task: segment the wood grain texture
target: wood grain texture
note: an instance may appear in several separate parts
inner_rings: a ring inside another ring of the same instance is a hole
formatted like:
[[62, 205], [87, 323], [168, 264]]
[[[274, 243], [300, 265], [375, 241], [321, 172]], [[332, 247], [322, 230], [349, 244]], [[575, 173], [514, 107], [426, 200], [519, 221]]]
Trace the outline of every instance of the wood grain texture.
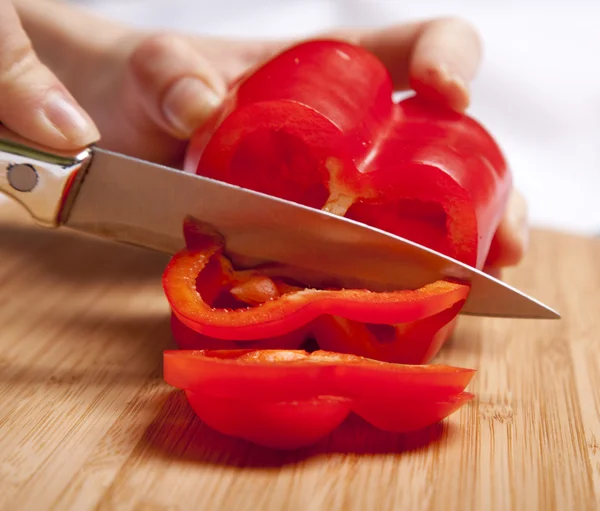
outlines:
[[166, 257], [62, 232], [45, 231], [31, 226], [14, 205], [3, 202], [0, 206], [0, 510], [78, 510], [299, 510], [322, 511], [353, 510], [587, 510], [600, 509], [600, 241], [550, 232], [534, 232], [528, 257], [521, 267], [505, 275], [508, 281], [556, 307], [563, 315], [562, 321], [541, 321], [462, 318], [457, 332], [437, 360], [479, 370], [469, 388], [478, 398], [438, 426], [407, 436], [380, 433], [357, 419], [348, 420], [332, 437], [309, 449], [284, 453], [261, 448], [214, 433], [197, 420], [180, 393], [161, 381], [161, 350], [172, 347], [168, 324], [169, 312], [159, 283]]

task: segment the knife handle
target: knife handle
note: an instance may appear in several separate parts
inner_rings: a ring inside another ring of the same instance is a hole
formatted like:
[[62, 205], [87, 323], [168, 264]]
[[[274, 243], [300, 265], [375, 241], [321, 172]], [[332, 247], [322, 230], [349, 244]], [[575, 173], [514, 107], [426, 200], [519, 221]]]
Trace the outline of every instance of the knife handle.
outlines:
[[61, 222], [61, 213], [70, 206], [67, 201], [68, 191], [82, 179], [84, 172], [92, 157], [92, 148], [85, 148], [72, 152], [59, 152], [33, 143], [17, 135], [0, 124], [0, 192], [18, 202], [26, 209], [37, 224], [47, 227], [57, 227]]

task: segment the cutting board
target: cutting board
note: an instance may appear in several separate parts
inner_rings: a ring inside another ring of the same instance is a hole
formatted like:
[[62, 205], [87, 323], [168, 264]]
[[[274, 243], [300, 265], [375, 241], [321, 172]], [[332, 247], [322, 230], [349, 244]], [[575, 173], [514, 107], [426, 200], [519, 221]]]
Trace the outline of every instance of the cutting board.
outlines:
[[439, 362], [479, 369], [468, 389], [477, 395], [476, 400], [439, 424], [408, 436], [381, 433], [357, 419], [349, 419], [334, 435], [312, 448], [289, 452], [268, 450], [215, 433], [196, 419], [180, 392], [164, 384], [161, 378], [162, 349], [174, 347], [169, 333], [169, 312], [159, 281], [167, 259], [162, 255], [60, 231], [35, 228], [14, 204], [0, 202], [0, 510], [229, 510], [233, 511], [440, 510], [591, 510], [600, 508], [600, 269], [600, 240], [534, 230], [527, 260], [504, 278], [559, 310], [564, 319], [557, 321], [461, 318], [457, 331], [438, 358]]

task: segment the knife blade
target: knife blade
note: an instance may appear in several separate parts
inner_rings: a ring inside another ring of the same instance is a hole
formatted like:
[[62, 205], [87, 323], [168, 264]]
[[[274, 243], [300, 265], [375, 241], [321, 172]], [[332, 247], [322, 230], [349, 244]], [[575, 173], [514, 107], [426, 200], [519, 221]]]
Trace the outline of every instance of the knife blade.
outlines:
[[472, 289], [461, 313], [481, 316], [552, 319], [561, 317], [555, 310], [496, 278], [417, 243], [358, 222], [278, 198], [95, 147], [88, 148], [73, 154], [59, 153], [36, 146], [13, 134], [9, 138], [5, 130], [0, 136], [0, 189], [27, 208], [37, 223], [49, 227], [64, 227], [103, 238], [172, 254], [185, 246], [182, 229], [184, 217], [191, 216], [210, 225], [225, 237], [227, 254], [236, 264], [245, 266], [273, 262], [294, 268], [303, 274], [308, 283], [327, 281], [346, 288], [363, 287], [374, 291], [415, 288], [438, 279], [451, 278], [469, 282]]

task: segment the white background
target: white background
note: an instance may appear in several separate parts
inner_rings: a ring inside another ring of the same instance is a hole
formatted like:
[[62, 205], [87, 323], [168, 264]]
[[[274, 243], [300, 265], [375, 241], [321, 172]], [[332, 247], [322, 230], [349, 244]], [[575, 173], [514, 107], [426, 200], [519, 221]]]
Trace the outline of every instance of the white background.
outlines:
[[438, 0], [218, 0], [78, 0], [83, 4], [108, 16], [140, 26], [170, 28], [206, 34], [238, 36], [305, 36], [340, 25], [383, 25], [395, 22], [447, 15], [458, 15], [472, 21], [484, 39], [484, 62], [473, 87], [473, 103], [469, 113], [484, 123], [500, 143], [508, 158], [514, 173], [517, 186], [524, 192], [530, 205], [531, 221], [535, 225], [595, 234], [600, 232], [600, 4], [594, 0], [557, 1], [553, 0], [507, 0], [500, 2], [477, 0], [461, 0], [454, 3]]

